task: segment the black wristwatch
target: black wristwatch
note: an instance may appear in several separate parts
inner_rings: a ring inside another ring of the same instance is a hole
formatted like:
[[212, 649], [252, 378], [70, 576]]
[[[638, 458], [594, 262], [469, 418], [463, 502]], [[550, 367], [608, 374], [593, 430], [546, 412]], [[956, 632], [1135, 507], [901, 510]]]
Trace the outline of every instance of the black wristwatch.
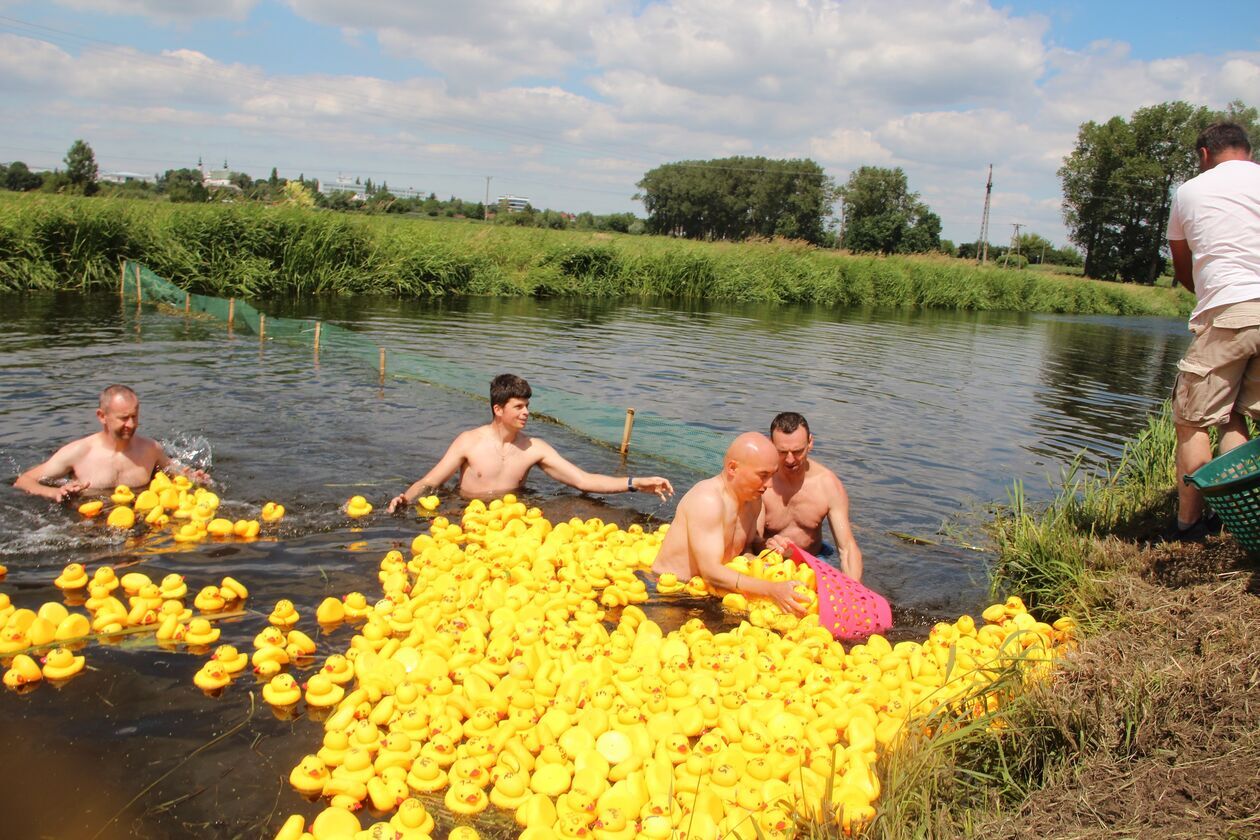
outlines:
[[627, 492], [637, 492], [637, 488], [633, 485], [633, 476], [628, 476], [627, 481]]

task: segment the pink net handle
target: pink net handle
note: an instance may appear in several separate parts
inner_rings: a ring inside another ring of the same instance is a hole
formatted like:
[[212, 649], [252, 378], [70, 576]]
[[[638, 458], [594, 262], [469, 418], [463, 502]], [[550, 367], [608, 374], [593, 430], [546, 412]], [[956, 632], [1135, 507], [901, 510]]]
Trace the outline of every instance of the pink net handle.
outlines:
[[892, 626], [891, 609], [886, 599], [844, 574], [839, 570], [793, 544], [790, 551], [797, 560], [805, 562], [814, 572], [819, 604], [819, 623], [830, 631], [837, 639], [851, 639], [884, 632]]

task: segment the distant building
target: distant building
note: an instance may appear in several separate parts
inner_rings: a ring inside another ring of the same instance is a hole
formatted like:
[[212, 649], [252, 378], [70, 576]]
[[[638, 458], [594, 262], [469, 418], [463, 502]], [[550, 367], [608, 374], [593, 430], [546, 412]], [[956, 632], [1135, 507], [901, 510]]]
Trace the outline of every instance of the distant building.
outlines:
[[214, 189], [226, 189], [240, 192], [240, 187], [231, 181], [232, 177], [235, 173], [228, 168], [225, 159], [223, 169], [209, 170], [199, 161], [199, 169], [202, 175], [202, 184], [207, 190]]
[[119, 184], [131, 183], [135, 182], [140, 183], [154, 183], [155, 179], [152, 175], [147, 175], [140, 173], [121, 171], [103, 173], [98, 176], [98, 181], [102, 183]]
[[499, 205], [505, 208], [508, 213], [524, 212], [529, 206], [531, 201], [526, 197], [512, 195], [500, 195], [498, 201]]
[[349, 178], [339, 174], [334, 182], [319, 181], [318, 192], [328, 197], [340, 193], [349, 193], [351, 200], [363, 202], [367, 201], [367, 195], [363, 185], [355, 183]]

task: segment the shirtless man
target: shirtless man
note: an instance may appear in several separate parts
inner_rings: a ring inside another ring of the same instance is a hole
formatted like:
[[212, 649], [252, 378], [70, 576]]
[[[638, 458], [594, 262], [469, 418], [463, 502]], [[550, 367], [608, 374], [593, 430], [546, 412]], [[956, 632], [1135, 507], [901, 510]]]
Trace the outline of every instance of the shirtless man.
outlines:
[[840, 556], [840, 570], [856, 581], [860, 581], [863, 569], [861, 552], [852, 533], [849, 518], [849, 500], [843, 485], [835, 473], [808, 458], [814, 439], [804, 417], [794, 412], [782, 412], [772, 420], [770, 438], [778, 452], [779, 467], [763, 499], [765, 511], [763, 532], [766, 546], [784, 553], [792, 542], [816, 555], [823, 549], [822, 528], [824, 518], [829, 522]]
[[512, 374], [501, 374], [492, 381], [490, 392], [493, 418], [489, 424], [464, 432], [457, 436], [438, 463], [426, 474], [388, 503], [390, 513], [414, 502], [425, 489], [437, 488], [459, 471], [459, 493], [466, 498], [490, 498], [517, 490], [524, 482], [531, 468], [538, 464], [551, 478], [585, 492], [608, 494], [627, 492], [654, 492], [664, 500], [674, 492], [670, 481], [660, 477], [615, 477], [585, 472], [562, 457], [545, 441], [526, 435], [523, 430], [529, 417], [529, 401], [533, 392], [525, 380]]
[[[27, 470], [18, 477], [14, 486], [28, 493], [60, 502], [91, 488], [104, 492], [121, 484], [137, 489], [146, 486], [156, 470], [172, 468], [200, 481], [208, 480], [208, 475], [199, 470], [190, 470], [173, 462], [156, 441], [135, 434], [138, 425], [139, 401], [134, 391], [125, 385], [111, 385], [101, 392], [96, 415], [102, 426], [102, 430], [64, 445], [46, 461]], [[46, 484], [68, 475], [73, 477], [59, 486]]]
[[685, 581], [699, 574], [708, 583], [720, 589], [771, 598], [786, 612], [804, 613], [805, 602], [795, 591], [798, 584], [792, 581], [774, 582], [746, 577], [723, 564], [744, 552], [758, 539], [762, 515], [762, 497], [779, 467], [778, 455], [771, 441], [760, 433], [749, 432], [738, 436], [726, 452], [722, 473], [694, 485], [683, 497], [653, 565], [653, 571], [659, 574], [670, 573]]

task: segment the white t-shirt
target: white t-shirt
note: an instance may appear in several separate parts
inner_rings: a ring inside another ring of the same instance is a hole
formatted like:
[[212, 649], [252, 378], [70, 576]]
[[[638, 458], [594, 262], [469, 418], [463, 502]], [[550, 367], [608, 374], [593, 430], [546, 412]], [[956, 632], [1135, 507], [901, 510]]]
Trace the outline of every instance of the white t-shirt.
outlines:
[[1184, 183], [1177, 189], [1171, 209], [1168, 226], [1168, 240], [1184, 239], [1193, 255], [1193, 278], [1198, 301], [1190, 319], [1192, 324], [1205, 311], [1241, 301], [1260, 300], [1260, 166], [1250, 161], [1228, 160]]

